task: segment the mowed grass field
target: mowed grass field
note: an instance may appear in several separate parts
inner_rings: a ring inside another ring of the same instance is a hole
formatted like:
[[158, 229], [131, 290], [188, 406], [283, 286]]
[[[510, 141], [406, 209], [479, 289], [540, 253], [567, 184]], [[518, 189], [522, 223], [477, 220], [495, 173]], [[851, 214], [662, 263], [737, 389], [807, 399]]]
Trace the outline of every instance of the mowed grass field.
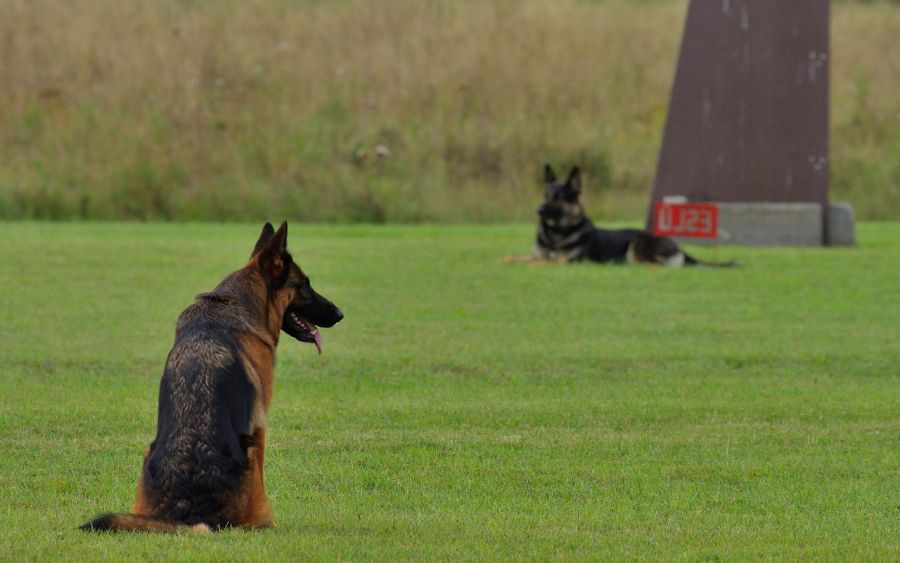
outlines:
[[[736, 270], [505, 265], [502, 255], [528, 253], [533, 232], [529, 226], [437, 227], [291, 226], [290, 246], [318, 289], [342, 307], [347, 319], [325, 334], [325, 354], [285, 337], [280, 344], [265, 477], [279, 527], [259, 532], [229, 531], [208, 536], [88, 535], [74, 528], [98, 512], [129, 509], [144, 449], [154, 435], [157, 386], [179, 311], [246, 260], [260, 226], [0, 223], [0, 559], [89, 560], [703, 559], [897, 560], [900, 542], [900, 224], [863, 224], [854, 249], [721, 249], [721, 258], [738, 258], [744, 266]], [[697, 255], [711, 259], [711, 249], [696, 248]]]

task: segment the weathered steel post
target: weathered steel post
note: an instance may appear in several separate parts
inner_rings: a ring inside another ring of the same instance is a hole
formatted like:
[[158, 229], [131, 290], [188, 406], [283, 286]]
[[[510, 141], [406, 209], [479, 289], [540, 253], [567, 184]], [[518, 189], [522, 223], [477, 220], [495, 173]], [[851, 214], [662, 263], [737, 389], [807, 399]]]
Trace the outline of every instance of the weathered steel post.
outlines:
[[829, 242], [829, 217], [841, 209], [829, 214], [829, 0], [691, 0], [652, 195], [649, 226], [655, 204], [668, 196], [686, 196], [689, 201], [719, 202], [720, 242], [745, 244], [786, 244], [819, 245]]

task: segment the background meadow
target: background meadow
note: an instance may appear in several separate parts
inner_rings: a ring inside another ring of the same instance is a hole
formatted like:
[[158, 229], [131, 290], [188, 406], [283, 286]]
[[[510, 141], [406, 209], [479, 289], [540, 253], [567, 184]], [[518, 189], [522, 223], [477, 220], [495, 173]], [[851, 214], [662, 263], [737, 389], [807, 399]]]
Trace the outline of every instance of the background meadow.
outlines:
[[[687, 1], [483, 0], [335, 0], [95, 1], [5, 0], [0, 10], [0, 217], [55, 219], [231, 220], [285, 217], [322, 222], [471, 222], [531, 219], [542, 163], [579, 164], [585, 169], [589, 209], [597, 218], [642, 218], [653, 178]], [[900, 219], [900, 6], [895, 2], [835, 2], [833, 9], [831, 199], [851, 202], [862, 219]]]

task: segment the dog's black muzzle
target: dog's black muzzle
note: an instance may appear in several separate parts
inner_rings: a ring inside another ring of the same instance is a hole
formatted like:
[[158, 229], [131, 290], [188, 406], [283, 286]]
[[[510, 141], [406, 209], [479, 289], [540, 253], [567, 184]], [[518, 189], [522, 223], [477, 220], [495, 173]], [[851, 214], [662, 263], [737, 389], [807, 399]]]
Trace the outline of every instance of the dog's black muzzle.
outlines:
[[342, 320], [344, 316], [341, 310], [330, 301], [309, 288], [311, 296], [310, 302], [300, 305], [291, 304], [285, 312], [282, 323], [282, 330], [299, 341], [314, 343], [320, 354], [322, 353], [322, 336], [318, 327], [328, 328], [333, 326]]
[[553, 205], [545, 203], [540, 205], [537, 211], [540, 218], [545, 221], [559, 221], [563, 214], [563, 210], [557, 205]]
[[328, 328], [333, 326], [343, 319], [344, 315], [340, 309], [329, 300], [313, 290], [312, 293], [312, 299], [309, 304], [296, 308], [295, 311], [312, 323], [319, 327]]

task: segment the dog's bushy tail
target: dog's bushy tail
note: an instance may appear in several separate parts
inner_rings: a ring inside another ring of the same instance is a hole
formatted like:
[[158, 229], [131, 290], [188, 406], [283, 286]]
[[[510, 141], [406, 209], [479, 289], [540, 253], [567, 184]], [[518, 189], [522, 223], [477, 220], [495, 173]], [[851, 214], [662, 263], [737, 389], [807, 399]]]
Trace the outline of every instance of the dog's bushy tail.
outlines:
[[211, 530], [204, 524], [199, 524], [195, 526], [189, 526], [185, 524], [169, 522], [151, 517], [125, 513], [102, 513], [78, 528], [84, 531], [124, 531], [145, 532], [172, 533], [189, 529], [196, 532], [207, 532]]
[[735, 261], [719, 262], [714, 262], [699, 260], [684, 252], [685, 261], [685, 265], [692, 266], [714, 267], [723, 268], [731, 268], [740, 266], [739, 262]]

